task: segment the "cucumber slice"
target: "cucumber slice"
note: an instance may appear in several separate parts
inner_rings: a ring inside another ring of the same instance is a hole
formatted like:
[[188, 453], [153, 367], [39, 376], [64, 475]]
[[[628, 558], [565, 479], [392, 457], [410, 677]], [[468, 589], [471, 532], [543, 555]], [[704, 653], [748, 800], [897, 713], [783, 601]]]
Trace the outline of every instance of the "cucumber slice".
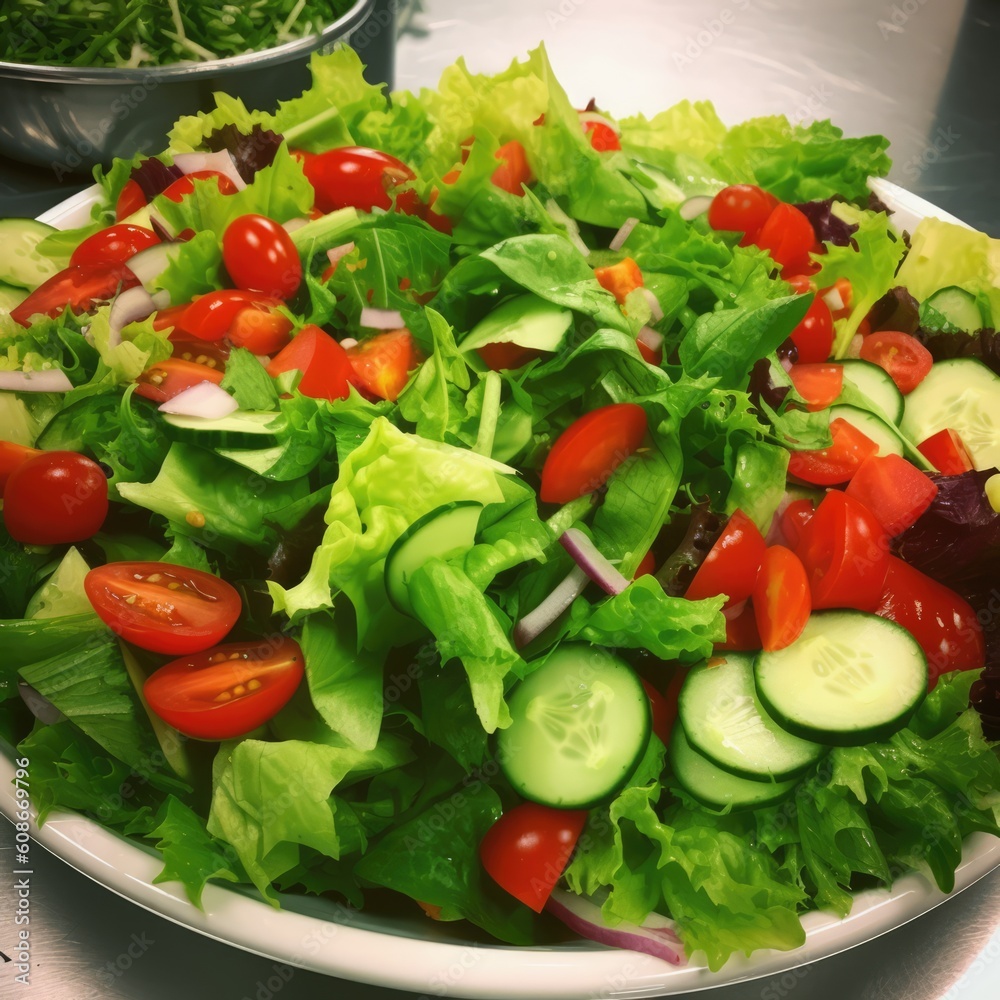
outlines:
[[898, 425], [904, 414], [904, 397], [886, 371], [879, 366], [860, 359], [849, 359], [842, 362], [844, 379], [847, 385], [840, 402], [861, 407], [861, 401], [855, 398], [859, 393], [870, 406], [872, 411], [894, 425]]
[[280, 413], [257, 411], [240, 411], [219, 419], [208, 419], [200, 417], [163, 413], [163, 420], [172, 430], [172, 437], [208, 448], [268, 448], [277, 444], [275, 424], [281, 417]]
[[29, 218], [0, 219], [0, 281], [30, 290], [36, 288], [60, 269], [55, 263], [37, 252], [36, 247], [46, 236], [55, 231], [53, 227]]
[[24, 300], [27, 294], [25, 289], [0, 282], [0, 316], [9, 314], [12, 310]]
[[814, 612], [798, 640], [781, 650], [759, 653], [755, 667], [755, 681], [760, 702], [780, 726], [795, 735], [832, 746], [854, 746], [885, 739], [904, 726], [924, 697], [928, 681], [926, 658], [920, 646], [908, 631], [886, 619], [859, 611], [835, 611]]
[[974, 295], [962, 288], [955, 286], [951, 286], [939, 290], [925, 300], [924, 305], [938, 314], [950, 327], [967, 332], [976, 332], [984, 327], [982, 315]]
[[795, 786], [795, 780], [779, 782], [757, 781], [739, 777], [723, 770], [692, 748], [686, 737], [682, 726], [674, 726], [671, 738], [668, 757], [676, 780], [680, 787], [693, 798], [707, 806], [720, 809], [727, 807], [734, 809], [755, 808], [771, 804], [787, 796]]
[[926, 377], [906, 398], [904, 417], [899, 429], [917, 444], [946, 428], [954, 430], [961, 438], [972, 457], [976, 470], [1000, 467], [1000, 378], [977, 359], [957, 358], [935, 363]]
[[830, 421], [839, 418], [843, 419], [864, 434], [878, 446], [877, 454], [881, 456], [892, 454], [902, 456], [906, 450], [905, 445], [898, 431], [884, 420], [872, 413], [854, 406], [834, 405], [829, 409]]
[[679, 697], [678, 715], [688, 741], [694, 749], [723, 770], [751, 780], [783, 780], [801, 773], [827, 752], [825, 747], [790, 734], [773, 721], [761, 705], [755, 690], [753, 656], [731, 652], [692, 668], [686, 678]]
[[446, 559], [472, 548], [483, 505], [476, 501], [457, 501], [442, 505], [421, 517], [406, 530], [391, 547], [386, 558], [384, 572], [385, 589], [391, 603], [404, 614], [413, 615], [408, 589], [409, 578], [413, 572], [431, 558]]
[[511, 343], [521, 347], [551, 352], [559, 349], [572, 323], [572, 311], [531, 294], [525, 294], [504, 302], [479, 322], [462, 341], [460, 347], [466, 353], [489, 344], [500, 343]]
[[609, 800], [624, 786], [647, 746], [651, 724], [649, 700], [637, 675], [628, 664], [603, 648], [581, 643], [561, 644], [541, 665], [514, 689], [509, 702], [512, 724], [497, 734], [497, 760], [510, 783], [524, 798], [559, 808], [588, 808]]

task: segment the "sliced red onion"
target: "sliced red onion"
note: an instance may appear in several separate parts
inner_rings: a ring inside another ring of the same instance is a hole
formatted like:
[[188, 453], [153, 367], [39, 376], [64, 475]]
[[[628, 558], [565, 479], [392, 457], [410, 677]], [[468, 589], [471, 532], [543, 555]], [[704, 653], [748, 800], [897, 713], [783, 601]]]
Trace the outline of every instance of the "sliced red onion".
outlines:
[[782, 367], [786, 373], [790, 371], [793, 366], [793, 363], [790, 357], [786, 355], [784, 355], [779, 358], [780, 363]]
[[682, 219], [690, 221], [707, 212], [713, 201], [713, 197], [708, 195], [697, 195], [689, 198], [680, 205], [678, 212]]
[[163, 244], [168, 244], [176, 240], [176, 233], [173, 227], [151, 206], [149, 212], [150, 223], [153, 231]]
[[351, 242], [332, 248], [327, 251], [327, 255], [331, 265], [336, 265], [341, 258], [355, 249], [355, 244], [352, 240]]
[[355, 338], [347, 337], [340, 340], [340, 344], [344, 349], [348, 349], [352, 347], [357, 346], [358, 342]]
[[282, 228], [287, 232], [290, 233], [294, 232], [308, 224], [309, 220], [301, 217], [297, 217], [289, 220], [282, 224]]
[[146, 290], [143, 286], [139, 285], [123, 291], [115, 298], [109, 313], [109, 346], [113, 348], [121, 344], [121, 330], [130, 323], [146, 319], [157, 307], [153, 297]]
[[592, 122], [605, 125], [613, 131], [617, 136], [621, 136], [622, 131], [617, 122], [599, 113], [591, 111], [582, 111], [578, 113], [580, 122], [584, 124]]
[[654, 322], [659, 322], [664, 316], [662, 308], [655, 294], [648, 288], [642, 287], [641, 291], [646, 299], [651, 311], [651, 317]]
[[69, 392], [73, 387], [65, 373], [58, 369], [50, 369], [36, 372], [16, 371], [0, 371], [0, 390], [24, 392]]
[[605, 558], [586, 534], [579, 529], [569, 528], [559, 538], [560, 543], [583, 571], [609, 595], [616, 595], [626, 589], [630, 582]]
[[241, 191], [246, 188], [246, 183], [238, 171], [231, 155], [226, 149], [209, 153], [201, 152], [174, 154], [173, 159], [174, 166], [178, 167], [185, 175], [200, 171], [213, 170], [223, 174]]
[[641, 925], [625, 922], [611, 928], [607, 925], [598, 906], [584, 897], [556, 888], [552, 893], [546, 906], [547, 910], [574, 931], [583, 937], [608, 946], [640, 952], [659, 958], [673, 965], [681, 966], [687, 963], [682, 944], [673, 927], [673, 922], [658, 914], [652, 912]]
[[582, 594], [589, 582], [589, 576], [577, 565], [541, 603], [519, 621], [513, 631], [514, 644], [518, 648], [523, 648], [559, 618], [562, 613], [567, 610], [576, 598]]
[[822, 298], [832, 312], [841, 311], [847, 307], [839, 290], [835, 286], [832, 287], [822, 295]]
[[405, 324], [400, 311], [385, 309], [380, 309], [369, 307], [364, 307], [361, 312], [360, 321], [360, 326], [371, 329], [388, 330], [401, 329]]
[[616, 251], [621, 250], [625, 242], [639, 220], [633, 217], [629, 217], [620, 228], [612, 239], [609, 245], [609, 249]]
[[142, 285], [147, 287], [166, 270], [171, 261], [171, 248], [173, 244], [169, 242], [161, 242], [141, 251], [127, 260], [127, 268], [132, 272]]
[[235, 399], [218, 385], [209, 381], [203, 381], [182, 391], [159, 406], [161, 412], [211, 419], [218, 419], [228, 415], [239, 408]]
[[664, 340], [663, 335], [649, 326], [643, 326], [640, 330], [636, 339], [655, 352], [661, 348]]
[[66, 716], [51, 702], [25, 681], [21, 680], [18, 684], [18, 692], [23, 702], [37, 719], [44, 724], [53, 725], [65, 720]]

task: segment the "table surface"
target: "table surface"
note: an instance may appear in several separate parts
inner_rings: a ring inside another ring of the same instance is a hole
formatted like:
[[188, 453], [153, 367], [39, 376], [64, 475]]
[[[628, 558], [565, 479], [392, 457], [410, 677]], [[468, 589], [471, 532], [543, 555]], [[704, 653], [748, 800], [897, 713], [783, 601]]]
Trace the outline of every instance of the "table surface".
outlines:
[[[581, 107], [592, 95], [612, 113], [654, 112], [684, 97], [711, 99], [728, 123], [758, 114], [785, 113], [797, 120], [831, 117], [849, 136], [881, 131], [893, 139], [892, 179], [992, 235], [1000, 235], [1000, 199], [996, 195], [996, 166], [1000, 148], [1000, 115], [992, 60], [1000, 42], [1000, 10], [988, 0], [897, 0], [893, 4], [860, 0], [666, 0], [506, 0], [425, 0], [398, 43], [396, 85], [410, 89], [434, 83], [444, 66], [463, 54], [475, 70], [494, 71], [544, 38], [561, 83]], [[289, 1000], [335, 995], [350, 1000], [386, 1000], [411, 994], [355, 984], [284, 967], [196, 935], [120, 899], [36, 847], [32, 885], [32, 978], [23, 995], [54, 1000], [173, 1000], [179, 995], [235, 1000], [277, 996]], [[1000, 993], [1000, 872], [996, 872], [914, 922], [877, 940], [794, 973], [708, 992], [713, 1000], [788, 997], [804, 982], [810, 1000], [953, 1000], [994, 1000]], [[45, 174], [0, 160], [0, 215], [36, 215], [83, 185], [83, 181], [60, 184]], [[0, 877], [0, 996], [18, 996], [11, 962], [14, 922], [13, 876]], [[12, 828], [0, 822], [0, 872], [11, 872]]]

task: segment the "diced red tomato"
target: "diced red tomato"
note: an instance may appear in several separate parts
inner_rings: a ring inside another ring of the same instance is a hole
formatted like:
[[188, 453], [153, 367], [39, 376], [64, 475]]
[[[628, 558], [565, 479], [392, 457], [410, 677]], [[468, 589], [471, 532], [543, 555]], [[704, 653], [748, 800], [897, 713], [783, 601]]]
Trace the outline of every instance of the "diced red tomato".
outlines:
[[949, 428], [938, 432], [919, 444], [918, 449], [931, 464], [940, 472], [947, 475], [957, 475], [975, 469], [974, 463], [968, 450], [957, 432]]
[[177, 328], [195, 338], [207, 341], [219, 340], [228, 333], [237, 315], [249, 306], [256, 305], [265, 308], [272, 308], [280, 304], [278, 299], [260, 292], [237, 289], [224, 289], [202, 295], [188, 306], [177, 321]]
[[638, 338], [636, 345], [641, 356], [647, 363], [658, 367], [662, 364], [663, 352], [662, 347], [652, 348], [642, 340]]
[[656, 568], [656, 564], [653, 552], [649, 550], [640, 562], [634, 575], [634, 580], [645, 575], [654, 575]]
[[912, 391], [930, 371], [933, 363], [933, 355], [914, 337], [905, 333], [893, 331], [879, 331], [864, 338], [860, 351], [860, 358], [878, 365], [887, 372], [904, 395]]
[[594, 276], [601, 286], [613, 294], [619, 305], [623, 305], [627, 297], [634, 290], [643, 286], [643, 277], [641, 271], [635, 261], [629, 257], [625, 257], [615, 265], [594, 268]]
[[804, 294], [817, 291], [815, 283], [809, 275], [801, 274], [783, 274], [781, 279], [790, 285], [795, 294]]
[[365, 392], [377, 398], [395, 401], [407, 383], [411, 372], [423, 361], [410, 333], [406, 328], [374, 335], [349, 348], [347, 354], [354, 371], [354, 383]]
[[290, 342], [293, 323], [284, 315], [272, 308], [255, 304], [241, 309], [233, 319], [228, 332], [228, 338], [234, 346], [246, 348], [256, 355], [271, 355], [282, 349]]
[[586, 810], [562, 810], [527, 801], [504, 813], [489, 829], [480, 844], [479, 853], [484, 868], [499, 886], [536, 912], [542, 911], [571, 856], [587, 818]]
[[829, 308], [822, 298], [817, 296], [810, 305], [805, 315], [789, 336], [797, 348], [799, 362], [808, 364], [825, 362], [829, 357], [832, 349], [834, 336], [833, 320]]
[[515, 140], [502, 145], [494, 155], [502, 164], [495, 169], [491, 177], [492, 183], [503, 190], [518, 196], [523, 196], [523, 186], [531, 183], [533, 179], [524, 148], [521, 143]]
[[777, 203], [775, 198], [755, 185], [745, 184], [739, 184], [726, 187], [715, 195], [708, 210], [708, 223], [714, 230], [741, 232], [751, 239], [757, 235], [773, 211]]
[[812, 269], [809, 254], [815, 243], [815, 235], [808, 217], [793, 205], [780, 202], [772, 211], [752, 241], [758, 247], [769, 252], [775, 263], [794, 272], [807, 273]]
[[727, 595], [726, 607], [730, 607], [748, 599], [753, 591], [757, 575], [766, 550], [765, 541], [754, 522], [738, 508], [731, 516], [721, 534], [695, 574], [684, 596], [689, 600], [699, 600], [723, 594]]
[[557, 439], [545, 461], [541, 475], [540, 498], [547, 503], [565, 503], [598, 489], [605, 484], [617, 467], [641, 446], [648, 425], [645, 410], [636, 403], [618, 403], [602, 407], [587, 413], [572, 424]]
[[843, 366], [838, 364], [800, 363], [792, 366], [788, 374], [796, 390], [806, 402], [808, 411], [816, 411], [827, 408], [841, 395], [843, 388]]
[[492, 371], [512, 370], [520, 368], [537, 358], [542, 356], [543, 352], [536, 349], [523, 347], [512, 343], [496, 343], [485, 345], [477, 349], [477, 353]]
[[790, 550], [782, 546], [771, 546], [765, 552], [753, 591], [752, 604], [762, 648], [767, 651], [782, 649], [794, 642], [806, 625], [811, 609], [809, 586], [805, 570], [799, 558]]
[[300, 392], [307, 396], [331, 400], [348, 398], [355, 372], [346, 350], [332, 337], [317, 326], [311, 324], [302, 328], [285, 348], [277, 354], [268, 367], [268, 374], [275, 377], [287, 371], [298, 369], [303, 373], [297, 387]]
[[847, 421], [838, 417], [831, 421], [832, 444], [829, 448], [790, 452], [788, 472], [802, 481], [821, 486], [831, 486], [849, 481], [866, 458], [878, 452], [878, 445]]
[[118, 224], [94, 234], [78, 245], [71, 255], [70, 266], [96, 267], [123, 264], [142, 250], [159, 243], [160, 240], [152, 230], [142, 227], [128, 224]]
[[173, 182], [162, 192], [163, 196], [172, 201], [178, 203], [185, 197], [194, 192], [194, 180], [206, 180], [215, 178], [221, 195], [229, 195], [237, 193], [237, 187], [229, 177], [221, 172], [213, 170], [194, 171], [179, 178]]
[[813, 516], [814, 512], [814, 507], [811, 500], [804, 498], [790, 502], [782, 512], [780, 518], [780, 533], [790, 547], [794, 550], [799, 543], [803, 529]]
[[643, 678], [642, 683], [650, 702], [653, 732], [666, 746], [669, 742], [671, 733], [678, 714], [678, 699], [687, 671], [679, 667], [675, 672], [665, 691], [661, 694], [652, 683]]
[[584, 123], [584, 131], [588, 136], [592, 148], [599, 152], [619, 150], [623, 147], [615, 130], [605, 123], [591, 120]]
[[826, 495], [807, 524], [803, 527], [795, 551], [804, 567], [811, 594], [811, 604], [814, 609], [837, 608], [851, 608], [863, 611], [873, 611], [878, 604], [883, 587], [889, 555], [888, 537], [874, 514], [860, 502], [840, 491], [831, 490]]
[[954, 670], [982, 669], [985, 662], [985, 645], [981, 626], [974, 611], [968, 603], [956, 593], [896, 557], [890, 556], [881, 599], [875, 613], [905, 627], [917, 640], [927, 657], [929, 672], [929, 687], [933, 688], [941, 674]]
[[176, 357], [171, 357], [159, 362], [142, 372], [136, 381], [136, 394], [148, 399], [158, 404], [165, 402], [187, 389], [206, 381], [219, 385], [225, 376], [222, 370], [205, 364], [189, 361]]
[[831, 314], [834, 320], [845, 318], [850, 314], [853, 300], [853, 291], [849, 280], [843, 277], [838, 277], [835, 281], [833, 286], [821, 290], [820, 295], [824, 296], [834, 290], [838, 293], [843, 304], [841, 308], [835, 309], [831, 309]]
[[413, 171], [400, 160], [381, 151], [365, 147], [339, 147], [317, 154], [307, 156], [304, 163], [304, 173], [316, 192], [316, 208], [325, 213], [346, 207], [353, 207], [369, 213], [376, 207], [387, 210], [393, 206], [393, 189], [413, 179]]
[[0, 440], [0, 499], [3, 496], [7, 481], [14, 470], [30, 457], [41, 454], [40, 450], [36, 449], [10, 441]]
[[714, 648], [718, 651], [752, 651], [762, 649], [762, 644], [757, 625], [756, 616], [752, 603], [748, 601], [742, 608], [736, 607], [726, 610], [724, 614], [726, 621], [726, 637], [724, 642], [715, 644]]
[[937, 495], [938, 487], [927, 475], [899, 455], [870, 456], [860, 467], [846, 488], [846, 494], [864, 504], [876, 517], [889, 537], [894, 537], [913, 524], [927, 509]]
[[134, 180], [130, 179], [124, 186], [116, 201], [115, 212], [116, 221], [120, 222], [134, 214], [147, 204], [145, 195], [140, 185]]
[[137, 283], [135, 276], [123, 265], [93, 267], [71, 266], [53, 275], [32, 292], [10, 312], [11, 319], [23, 326], [28, 327], [32, 316], [40, 314], [54, 318], [60, 316], [67, 308], [76, 313], [89, 312], [99, 304], [111, 300], [120, 289], [131, 287]]

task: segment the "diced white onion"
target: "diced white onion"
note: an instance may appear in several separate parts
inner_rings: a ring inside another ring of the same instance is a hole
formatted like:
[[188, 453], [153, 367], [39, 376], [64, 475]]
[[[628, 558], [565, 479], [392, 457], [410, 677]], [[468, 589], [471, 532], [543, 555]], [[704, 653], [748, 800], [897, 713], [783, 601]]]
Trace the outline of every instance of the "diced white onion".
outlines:
[[513, 631], [514, 644], [518, 648], [523, 648], [559, 618], [559, 617], [585, 589], [590, 581], [588, 576], [581, 567], [575, 566], [569, 573], [541, 603], [519, 621]]
[[682, 219], [690, 221], [707, 212], [713, 201], [713, 197], [706, 195], [698, 195], [689, 198], [680, 205], [678, 212]]
[[855, 358], [860, 358], [860, 353], [864, 340], [864, 336], [857, 332], [853, 337], [848, 347], [847, 353], [847, 357], [857, 359]]
[[352, 347], [357, 346], [358, 342], [355, 338], [347, 337], [340, 340], [340, 344], [344, 349], [348, 349]]
[[824, 301], [832, 312], [839, 312], [847, 307], [839, 290], [834, 286], [824, 293], [822, 297]]
[[623, 224], [612, 239], [609, 245], [609, 249], [616, 251], [621, 250], [625, 242], [632, 231], [638, 223], [638, 218], [629, 217]]
[[0, 390], [24, 392], [66, 392], [74, 388], [64, 372], [58, 369], [51, 369], [37, 372], [13, 371], [0, 371]]
[[368, 307], [364, 307], [361, 312], [360, 319], [360, 326], [371, 329], [388, 330], [401, 329], [405, 324], [400, 311]]
[[332, 248], [327, 251], [327, 255], [331, 265], [336, 265], [341, 258], [355, 249], [354, 241]]
[[621, 136], [622, 131], [618, 123], [612, 119], [597, 112], [589, 111], [581, 111], [579, 114], [579, 120], [584, 124], [592, 122], [605, 125], [613, 131], [617, 136]]
[[643, 326], [640, 330], [636, 339], [651, 350], [656, 351], [662, 347], [664, 336], [650, 326]]
[[564, 212], [555, 200], [550, 198], [545, 205], [546, 210], [553, 219], [564, 227], [570, 240], [583, 256], [589, 256], [591, 250], [585, 243], [580, 235], [579, 227], [575, 220]]
[[649, 305], [653, 322], [659, 322], [664, 316], [662, 308], [655, 294], [648, 288], [642, 286], [641, 290]]
[[185, 175], [200, 171], [213, 170], [223, 174], [232, 181], [237, 190], [241, 191], [246, 188], [246, 183], [240, 175], [233, 159], [228, 150], [222, 150], [209, 153], [199, 152], [175, 154], [173, 158], [174, 165], [178, 167]]
[[206, 380], [182, 391], [159, 406], [161, 412], [211, 419], [219, 419], [230, 414], [239, 408], [235, 399], [218, 385]]

